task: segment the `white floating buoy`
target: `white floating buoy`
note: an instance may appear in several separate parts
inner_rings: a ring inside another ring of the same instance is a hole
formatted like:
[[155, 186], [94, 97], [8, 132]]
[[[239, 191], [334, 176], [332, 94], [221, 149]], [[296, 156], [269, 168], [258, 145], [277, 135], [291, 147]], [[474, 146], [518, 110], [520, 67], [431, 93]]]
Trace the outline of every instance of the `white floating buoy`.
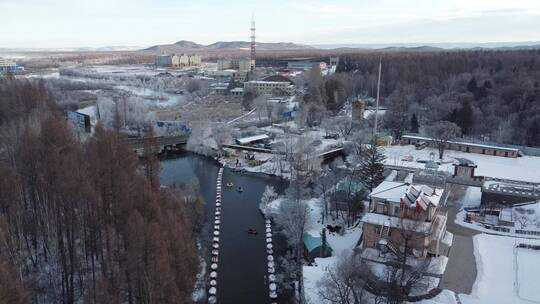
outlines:
[[218, 210], [216, 210], [215, 214], [218, 215], [220, 215], [222, 213]]
[[272, 243], [272, 238], [266, 238], [266, 242], [268, 243]]
[[266, 224], [266, 228], [271, 228], [271, 224]]
[[274, 259], [272, 255], [268, 255], [267, 257], [268, 261], [274, 261]]
[[216, 230], [212, 233], [216, 236], [220, 236], [218, 235], [220, 234], [218, 230]]
[[266, 237], [269, 238], [273, 237], [272, 236], [272, 233], [266, 233]]
[[269, 267], [268, 269], [268, 273], [273, 274], [275, 273], [275, 268], [273, 267]]
[[215, 205], [218, 207], [222, 206], [220, 205], [222, 204], [218, 202], [217, 201]]
[[215, 224], [219, 225], [220, 224], [220, 220], [218, 218], [216, 221], [215, 219]]
[[210, 280], [210, 286], [216, 286], [217, 285], [217, 281], [215, 280]]
[[211, 304], [216, 304], [217, 302], [217, 298], [214, 296], [210, 296], [208, 299], [208, 303]]
[[217, 272], [216, 271], [212, 271], [210, 274], [210, 278], [214, 278], [213, 279], [217, 278]]
[[215, 287], [211, 287], [209, 290], [209, 294], [214, 295], [216, 294], [217, 290]]
[[269, 254], [273, 254], [273, 250], [271, 249], [267, 249], [267, 253]]
[[271, 229], [269, 228], [267, 228], [266, 231], [266, 233], [271, 233]]
[[275, 266], [274, 262], [273, 261], [269, 261], [268, 263], [268, 267], [270, 268], [274, 268]]
[[220, 228], [220, 225], [214, 225], [214, 229], [217, 230], [221, 229]]
[[212, 263], [211, 266], [212, 271], [213, 270], [217, 270], [218, 266], [218, 264], [216, 263]]
[[215, 249], [212, 250], [212, 255], [217, 255], [215, 256], [219, 255], [219, 250]]
[[270, 294], [270, 298], [272, 299], [276, 299], [277, 297], [277, 293], [275, 291], [271, 291]]
[[271, 243], [269, 244], [267, 244], [267, 249], [272, 249], [273, 247]]
[[276, 276], [274, 274], [270, 274], [268, 277], [269, 281], [271, 282], [275, 282], [276, 280]]
[[274, 283], [270, 283], [269, 285], [269, 289], [272, 291], [276, 291], [276, 284]]
[[215, 249], [219, 249], [219, 244], [217, 243], [215, 243], [211, 246]]
[[219, 237], [213, 237], [213, 242], [219, 242]]
[[217, 263], [218, 263], [218, 256], [213, 256], [211, 259], [212, 262]]

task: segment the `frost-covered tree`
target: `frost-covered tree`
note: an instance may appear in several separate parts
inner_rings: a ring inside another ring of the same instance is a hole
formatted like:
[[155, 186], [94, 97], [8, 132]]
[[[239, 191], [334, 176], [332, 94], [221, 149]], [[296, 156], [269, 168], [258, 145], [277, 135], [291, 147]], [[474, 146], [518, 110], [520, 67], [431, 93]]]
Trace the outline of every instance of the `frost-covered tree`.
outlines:
[[282, 228], [282, 232], [286, 236], [289, 246], [293, 250], [292, 262], [290, 272], [297, 282], [298, 290], [296, 291], [302, 299], [303, 285], [302, 265], [303, 249], [303, 238], [304, 234], [309, 227], [309, 208], [304, 201], [297, 201], [286, 199], [281, 202], [278, 211], [278, 213], [275, 218], [276, 223]]
[[273, 186], [267, 185], [261, 197], [260, 209], [265, 215], [269, 211], [269, 207], [270, 203], [278, 198], [278, 195]]

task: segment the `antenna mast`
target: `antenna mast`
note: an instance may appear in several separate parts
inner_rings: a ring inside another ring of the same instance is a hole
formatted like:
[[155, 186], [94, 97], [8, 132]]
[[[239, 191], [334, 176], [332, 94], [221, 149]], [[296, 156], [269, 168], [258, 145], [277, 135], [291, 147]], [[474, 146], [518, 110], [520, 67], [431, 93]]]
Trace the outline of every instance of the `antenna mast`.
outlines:
[[375, 114], [374, 131], [374, 136], [375, 138], [377, 134], [378, 120], [379, 104], [380, 90], [381, 70], [382, 63], [382, 59], [380, 58], [378, 69], [378, 80], [377, 87], [376, 106]]
[[250, 31], [251, 29], [251, 35], [250, 37], [251, 41], [250, 52], [251, 50], [250, 59], [250, 73], [253, 74], [255, 66], [255, 57], [256, 53], [255, 46], [256, 42], [255, 41], [256, 36], [255, 33], [255, 22], [253, 14], [252, 15], [251, 26]]

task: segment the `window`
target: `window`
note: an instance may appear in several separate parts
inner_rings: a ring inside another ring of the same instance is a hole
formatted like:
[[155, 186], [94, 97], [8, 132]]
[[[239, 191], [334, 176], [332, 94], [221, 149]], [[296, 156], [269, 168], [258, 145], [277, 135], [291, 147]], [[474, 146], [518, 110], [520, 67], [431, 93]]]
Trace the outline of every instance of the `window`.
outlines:
[[494, 150], [493, 151], [493, 155], [496, 156], [496, 152], [498, 151]]
[[508, 153], [509, 152], [505, 151], [505, 155], [503, 156], [508, 157]]
[[394, 206], [394, 210], [393, 214], [395, 215], [399, 215], [399, 206]]
[[482, 149], [482, 154], [485, 154], [485, 149]]
[[376, 234], [380, 234], [381, 232], [381, 227], [379, 226], [375, 226], [375, 232]]

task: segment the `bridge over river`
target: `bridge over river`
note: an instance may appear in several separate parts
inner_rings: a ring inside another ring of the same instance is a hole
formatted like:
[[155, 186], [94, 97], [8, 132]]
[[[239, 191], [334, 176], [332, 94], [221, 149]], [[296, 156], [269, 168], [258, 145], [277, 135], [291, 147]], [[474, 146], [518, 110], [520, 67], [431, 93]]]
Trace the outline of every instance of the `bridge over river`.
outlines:
[[154, 144], [160, 147], [160, 151], [169, 147], [173, 148], [174, 147], [178, 147], [186, 144], [189, 138], [189, 135], [184, 135], [180, 136], [159, 136], [155, 137], [135, 138], [128, 138], [127, 141], [130, 146], [136, 151], [141, 150], [147, 145]]

